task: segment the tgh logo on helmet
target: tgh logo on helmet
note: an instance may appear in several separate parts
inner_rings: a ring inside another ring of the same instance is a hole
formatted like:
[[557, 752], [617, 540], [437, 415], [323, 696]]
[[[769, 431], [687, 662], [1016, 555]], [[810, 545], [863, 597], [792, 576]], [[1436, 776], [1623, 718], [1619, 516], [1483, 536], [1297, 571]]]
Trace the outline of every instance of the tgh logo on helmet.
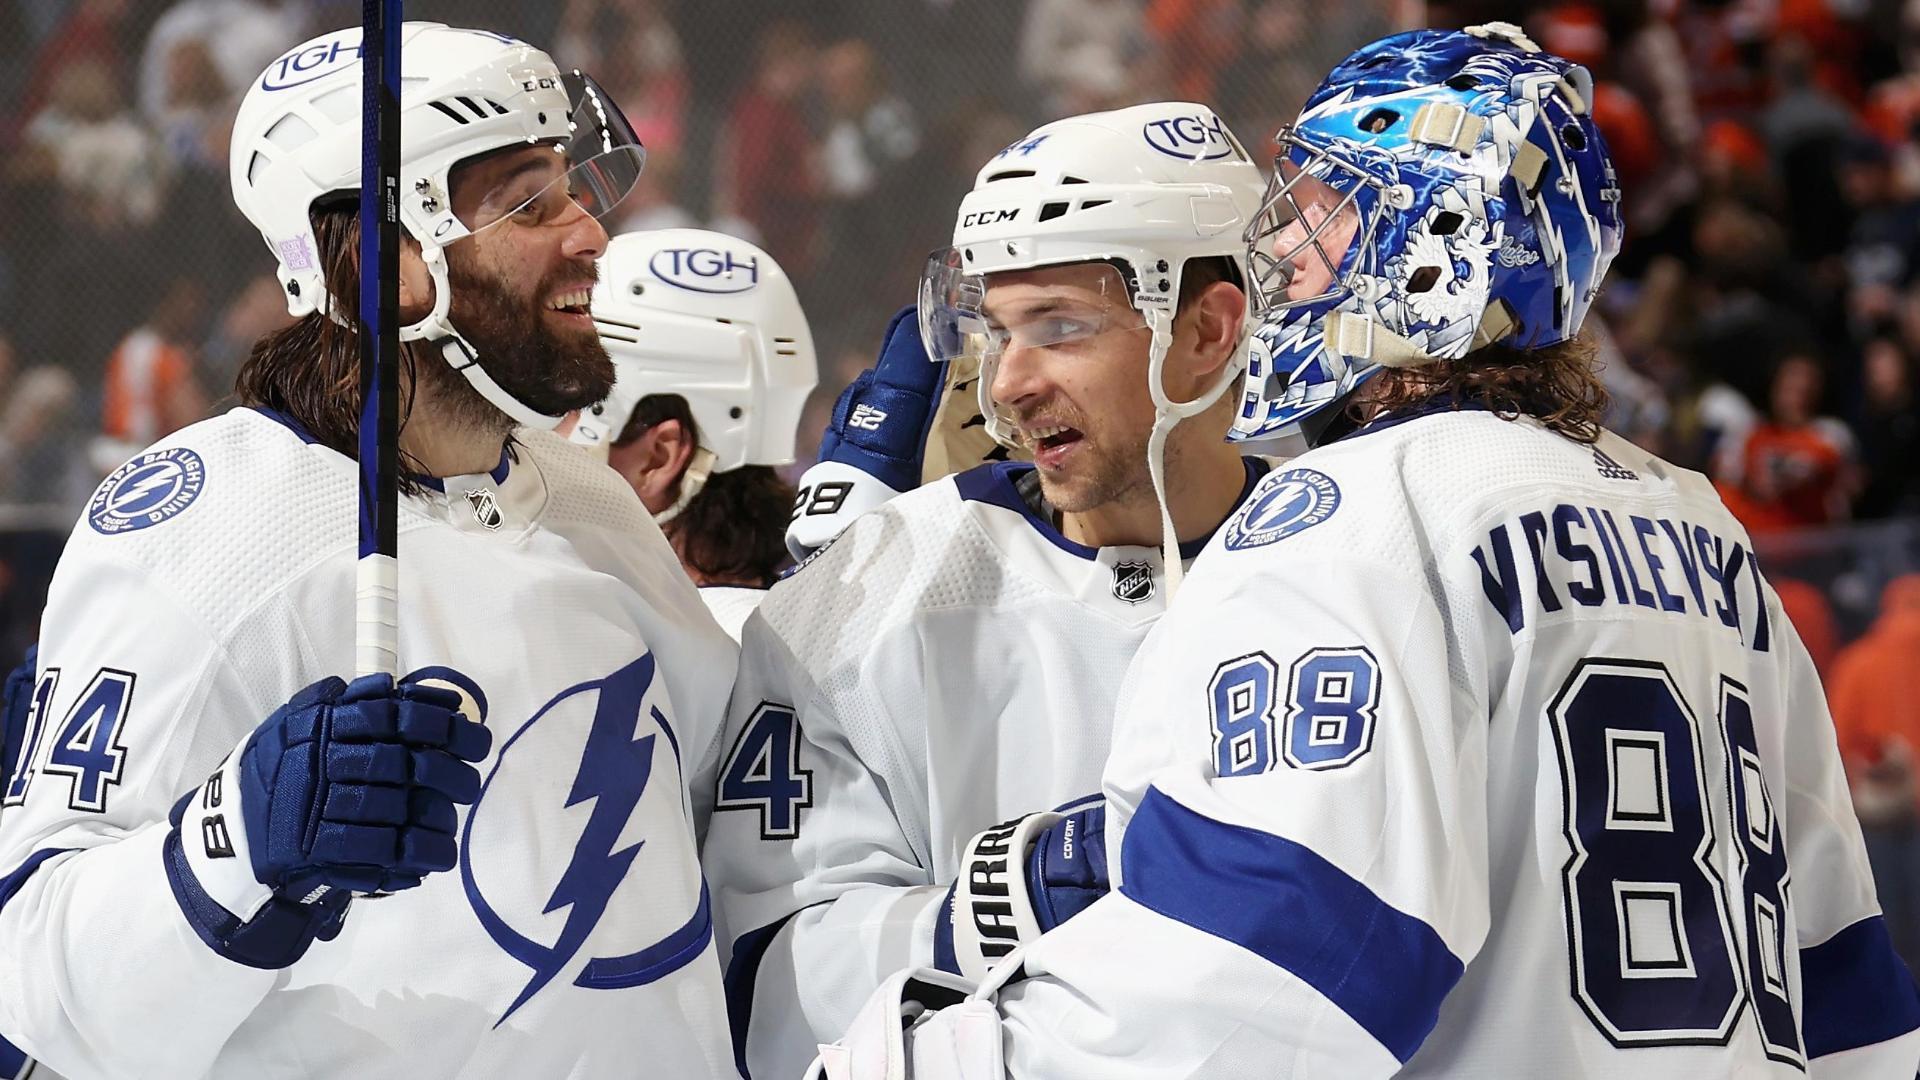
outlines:
[[759, 266], [757, 257], [738, 258], [734, 252], [707, 248], [680, 248], [657, 251], [649, 261], [649, 270], [661, 280], [676, 287], [698, 292], [728, 294], [745, 292], [755, 287], [759, 280]]
[[1166, 118], [1150, 121], [1143, 126], [1142, 133], [1149, 146], [1166, 155], [1184, 160], [1199, 161], [1217, 160], [1235, 155], [1235, 146], [1226, 134], [1224, 122], [1216, 116], [1197, 115]]

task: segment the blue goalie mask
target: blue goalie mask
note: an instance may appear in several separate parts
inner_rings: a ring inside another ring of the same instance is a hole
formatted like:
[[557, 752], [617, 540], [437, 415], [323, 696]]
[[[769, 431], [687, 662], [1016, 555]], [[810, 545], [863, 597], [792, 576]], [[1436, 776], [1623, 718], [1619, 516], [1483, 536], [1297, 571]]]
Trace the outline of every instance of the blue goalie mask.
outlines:
[[1605, 145], [1591, 115], [1592, 81], [1586, 69], [1539, 50], [1517, 27], [1498, 22], [1461, 31], [1421, 30], [1384, 38], [1353, 53], [1316, 89], [1298, 119], [1275, 136], [1279, 151], [1260, 213], [1247, 233], [1258, 317], [1233, 437], [1250, 440], [1299, 431], [1316, 443], [1353, 390], [1380, 370], [1454, 359], [1495, 342], [1526, 351], [1574, 338], [1621, 241], [1620, 193]]

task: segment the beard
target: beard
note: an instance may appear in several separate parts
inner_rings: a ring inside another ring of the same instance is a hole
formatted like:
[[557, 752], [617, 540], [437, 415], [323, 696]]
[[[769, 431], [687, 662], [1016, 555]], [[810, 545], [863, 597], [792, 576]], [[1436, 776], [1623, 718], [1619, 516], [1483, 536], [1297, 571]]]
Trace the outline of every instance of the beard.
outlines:
[[[596, 332], [564, 333], [552, 329], [544, 319], [544, 299], [557, 285], [554, 275], [528, 290], [516, 289], [500, 278], [451, 257], [448, 262], [448, 279], [452, 297], [449, 319], [478, 356], [479, 366], [506, 392], [532, 410], [554, 417], [605, 400], [615, 382], [614, 364]], [[473, 425], [512, 427], [512, 423], [462, 375], [434, 355], [419, 367], [421, 376], [448, 408]], [[578, 280], [577, 268], [569, 276]]]
[[[1046, 422], [1073, 428], [1082, 434], [1076, 460], [1070, 469], [1058, 472], [1037, 468], [1042, 494], [1050, 506], [1060, 513], [1082, 513], [1144, 497], [1151, 500], [1151, 478], [1146, 461], [1144, 434], [1134, 439], [1109, 427], [1099, 431], [1078, 408], [1063, 402], [1042, 409]], [[1029, 453], [1039, 448], [1023, 439]], [[1022, 424], [1032, 423], [1035, 418], [1023, 418]]]

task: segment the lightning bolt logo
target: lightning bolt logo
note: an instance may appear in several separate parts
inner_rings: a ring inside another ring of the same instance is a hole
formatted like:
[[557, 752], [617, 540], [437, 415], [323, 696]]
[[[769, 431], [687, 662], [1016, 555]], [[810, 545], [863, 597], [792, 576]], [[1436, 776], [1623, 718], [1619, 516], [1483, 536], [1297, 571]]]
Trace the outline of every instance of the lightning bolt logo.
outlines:
[[116, 493], [110, 508], [115, 512], [123, 512], [127, 506], [140, 500], [150, 492], [176, 484], [181, 474], [178, 466], [169, 462], [161, 465], [149, 476], [138, 480]]
[[622, 882], [644, 841], [614, 850], [651, 776], [655, 735], [631, 740], [635, 716], [620, 715], [609, 695], [602, 693], [583, 759], [566, 804], [568, 808], [593, 800], [593, 810], [568, 867], [550, 897], [542, 914], [570, 908], [560, 937], [535, 967], [534, 976], [502, 1017], [502, 1022], [549, 982], [576, 953], [604, 913], [614, 890]]
[[182, 446], [147, 452], [120, 466], [101, 482], [88, 504], [87, 519], [95, 531], [108, 536], [146, 528], [174, 518], [193, 504], [206, 486], [205, 464], [195, 452]]
[[[503, 763], [523, 736], [564, 703], [588, 693], [595, 696], [593, 715], [564, 807], [591, 807], [567, 866], [548, 895], [541, 915], [565, 911], [564, 926], [548, 945], [515, 929], [482, 895], [472, 871], [473, 821], [488, 805], [488, 791], [500, 775], [498, 762], [468, 818], [460, 846], [461, 873], [467, 895], [486, 932], [502, 950], [532, 970], [531, 977], [496, 1023], [497, 1028], [544, 989], [581, 954], [646, 842], [638, 839], [622, 844], [651, 780], [659, 736], [664, 733], [677, 758], [678, 748], [668, 717], [644, 700], [655, 674], [655, 660], [648, 654], [605, 678], [565, 690], [517, 731], [500, 752]], [[589, 989], [609, 989], [643, 984], [666, 976], [697, 957], [710, 941], [712, 921], [704, 889], [688, 922], [640, 951], [618, 956], [590, 956], [573, 983]], [[523, 849], [515, 850], [515, 863], [538, 865]], [[553, 722], [566, 723], [564, 711]]]

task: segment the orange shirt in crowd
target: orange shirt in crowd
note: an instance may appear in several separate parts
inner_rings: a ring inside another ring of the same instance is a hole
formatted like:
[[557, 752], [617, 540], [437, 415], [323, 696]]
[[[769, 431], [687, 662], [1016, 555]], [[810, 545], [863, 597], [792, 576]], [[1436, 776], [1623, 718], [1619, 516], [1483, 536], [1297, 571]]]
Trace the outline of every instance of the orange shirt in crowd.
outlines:
[[1891, 581], [1883, 592], [1881, 614], [1867, 634], [1837, 653], [1827, 685], [1828, 696], [1843, 759], [1857, 783], [1863, 773], [1884, 763], [1894, 742], [1905, 746], [1894, 755], [1904, 757], [1920, 748], [1920, 575], [1908, 574]]
[[142, 326], [124, 338], [108, 361], [103, 390], [102, 434], [117, 441], [144, 446], [198, 419], [204, 409], [187, 350], [164, 340], [158, 332]]
[[1718, 485], [1730, 510], [1753, 534], [1830, 523], [1844, 516], [1846, 471], [1854, 455], [1851, 435], [1839, 421], [1824, 419], [1808, 424], [1786, 426], [1761, 420], [1748, 431]]

